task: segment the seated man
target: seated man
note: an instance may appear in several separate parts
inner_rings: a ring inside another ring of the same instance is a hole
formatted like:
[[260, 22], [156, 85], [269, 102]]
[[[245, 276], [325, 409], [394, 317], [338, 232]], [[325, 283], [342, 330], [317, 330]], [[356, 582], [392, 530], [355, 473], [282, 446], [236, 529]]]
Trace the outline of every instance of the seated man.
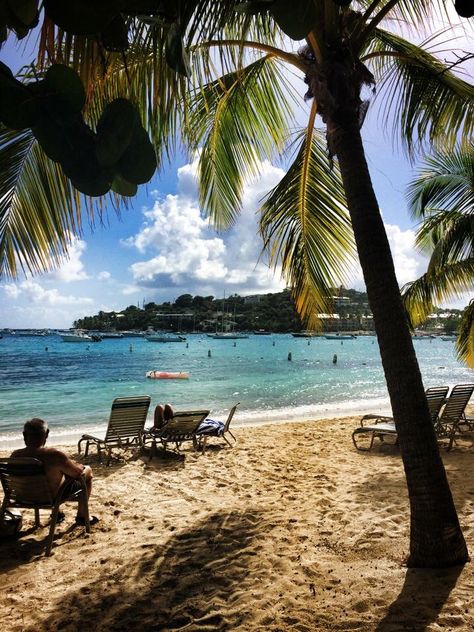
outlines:
[[151, 430], [158, 430], [162, 429], [166, 422], [170, 420], [174, 415], [174, 411], [170, 404], [166, 404], [165, 406], [158, 404], [155, 409], [154, 414], [154, 424]]
[[[24, 457], [31, 457], [40, 460], [44, 465], [51, 492], [55, 496], [65, 479], [69, 481], [71, 494], [81, 487], [78, 479], [84, 474], [87, 491], [87, 497], [90, 497], [92, 486], [92, 471], [90, 466], [79, 464], [70, 459], [66, 454], [56, 448], [44, 447], [49, 434], [49, 430], [46, 422], [38, 418], [33, 418], [25, 423], [23, 435], [26, 447], [15, 451], [11, 454], [11, 458]], [[82, 494], [78, 502], [78, 509], [75, 522], [79, 525], [85, 525], [85, 503]], [[90, 525], [96, 524], [99, 519], [94, 516], [90, 516]]]

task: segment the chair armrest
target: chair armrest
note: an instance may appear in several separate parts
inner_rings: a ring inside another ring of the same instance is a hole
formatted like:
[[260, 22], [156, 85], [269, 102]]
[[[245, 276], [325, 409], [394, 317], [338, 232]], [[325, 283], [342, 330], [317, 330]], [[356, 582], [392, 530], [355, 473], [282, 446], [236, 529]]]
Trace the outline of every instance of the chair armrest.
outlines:
[[363, 427], [365, 422], [369, 421], [371, 425], [374, 424], [382, 423], [393, 422], [393, 418], [389, 416], [386, 416], [374, 414], [367, 414], [362, 417], [362, 418], [360, 422], [361, 427]]

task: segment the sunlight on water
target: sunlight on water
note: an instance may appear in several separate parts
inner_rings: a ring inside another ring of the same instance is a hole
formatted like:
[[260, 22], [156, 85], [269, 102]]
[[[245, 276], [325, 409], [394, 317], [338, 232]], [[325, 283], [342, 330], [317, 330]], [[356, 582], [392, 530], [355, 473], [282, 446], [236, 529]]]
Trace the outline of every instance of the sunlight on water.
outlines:
[[[152, 409], [157, 403], [170, 402], [178, 409], [209, 408], [213, 417], [223, 417], [234, 403], [241, 401], [235, 420], [236, 424], [255, 423], [340, 416], [354, 412], [380, 411], [389, 412], [388, 398], [375, 337], [362, 337], [344, 342], [322, 338], [296, 339], [289, 335], [255, 336], [236, 341], [211, 339], [201, 335], [189, 335], [186, 343], [150, 343], [140, 338], [107, 339], [95, 344], [64, 343], [54, 335], [43, 338], [6, 336], [1, 340], [0, 373], [0, 395], [2, 407], [0, 426], [0, 448], [7, 449], [21, 443], [21, 428], [25, 420], [34, 416], [43, 417], [50, 423], [54, 443], [72, 443], [83, 432], [100, 432], [105, 429], [113, 397], [146, 394], [152, 396]], [[473, 373], [455, 361], [453, 343], [437, 339], [430, 341], [414, 341], [426, 387], [472, 381]], [[149, 380], [144, 374], [151, 369], [162, 371], [188, 371], [189, 380]], [[292, 361], [287, 360], [291, 351]], [[332, 362], [336, 353], [337, 363]]]

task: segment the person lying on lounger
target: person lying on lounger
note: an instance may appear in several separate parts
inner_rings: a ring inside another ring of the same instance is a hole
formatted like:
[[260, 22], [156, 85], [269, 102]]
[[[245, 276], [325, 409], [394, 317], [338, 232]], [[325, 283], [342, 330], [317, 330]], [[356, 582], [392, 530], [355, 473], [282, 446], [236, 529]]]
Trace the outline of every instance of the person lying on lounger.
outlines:
[[166, 422], [173, 418], [174, 414], [174, 411], [170, 404], [163, 405], [159, 404], [155, 407], [154, 416], [154, 424], [152, 430], [158, 430], [162, 429]]
[[[48, 424], [43, 420], [36, 417], [24, 423], [23, 436], [26, 447], [15, 451], [11, 454], [11, 458], [29, 457], [38, 459], [44, 464], [46, 476], [53, 496], [58, 492], [65, 479], [69, 479], [70, 489], [71, 494], [80, 489], [80, 478], [84, 474], [88, 498], [90, 497], [92, 486], [92, 471], [89, 465], [79, 464], [72, 460], [63, 452], [53, 447], [44, 447], [49, 434]], [[82, 495], [79, 498], [77, 515], [75, 520], [76, 524], [81, 525], [85, 524], [85, 504]], [[90, 516], [90, 525], [96, 524], [99, 519], [94, 516]]]

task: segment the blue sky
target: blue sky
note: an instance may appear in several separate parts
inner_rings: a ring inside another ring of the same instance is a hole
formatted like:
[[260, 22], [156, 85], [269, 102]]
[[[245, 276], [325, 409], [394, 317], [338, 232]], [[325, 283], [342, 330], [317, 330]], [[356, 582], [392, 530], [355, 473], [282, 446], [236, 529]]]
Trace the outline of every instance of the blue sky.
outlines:
[[[278, 271], [270, 270], [260, 256], [261, 242], [257, 232], [257, 210], [259, 201], [281, 178], [284, 171], [275, 165], [262, 164], [262, 176], [246, 186], [242, 215], [234, 228], [223, 234], [217, 234], [201, 216], [197, 197], [196, 164], [179, 157], [143, 187], [118, 219], [113, 209], [108, 209], [106, 226], [85, 227], [82, 235], [73, 242], [68, 260], [56, 271], [26, 279], [20, 278], [14, 283], [0, 281], [0, 327], [71, 327], [74, 319], [102, 311], [120, 310], [131, 304], [142, 304], [142, 300], [159, 302], [173, 299], [184, 293], [220, 296], [236, 292], [241, 295], [277, 291], [285, 287]], [[370, 109], [363, 130], [363, 135], [369, 167], [388, 233], [400, 285], [412, 280], [424, 271], [427, 260], [414, 250], [414, 225], [407, 211], [405, 197], [406, 186], [413, 174], [412, 168], [402, 153], [395, 151], [377, 121], [377, 106]], [[13, 68], [31, 60], [27, 51], [19, 51], [9, 43], [0, 53], [0, 59]], [[347, 286], [364, 289], [360, 271], [355, 269]], [[472, 50], [472, 40], [458, 42], [460, 49]], [[452, 304], [459, 307], [467, 303], [467, 298]], [[301, 101], [302, 119], [306, 105]]]

